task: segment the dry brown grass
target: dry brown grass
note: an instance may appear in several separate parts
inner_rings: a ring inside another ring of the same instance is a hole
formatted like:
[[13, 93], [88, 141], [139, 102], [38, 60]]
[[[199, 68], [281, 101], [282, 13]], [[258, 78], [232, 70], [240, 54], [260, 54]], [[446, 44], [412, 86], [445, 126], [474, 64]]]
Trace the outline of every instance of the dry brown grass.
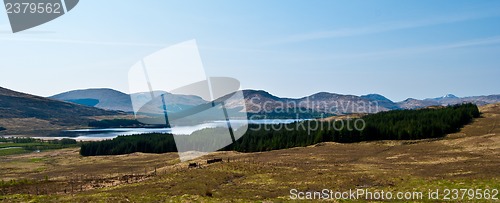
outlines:
[[[18, 136], [26, 134], [27, 135], [31, 135], [34, 133], [33, 129], [37, 129], [36, 133], [40, 136], [41, 135], [46, 135], [47, 133], [54, 132], [62, 130], [70, 129], [70, 126], [63, 126], [51, 123], [50, 121], [34, 118], [9, 118], [5, 119], [0, 119], [0, 125], [8, 129], [0, 134], [1, 135], [7, 135], [14, 134]], [[73, 129], [78, 128], [77, 126], [72, 126]], [[78, 126], [81, 127], [83, 126]]]
[[[84, 192], [79, 192], [74, 195], [55, 194], [47, 196], [5, 196], [10, 201], [26, 201], [34, 198], [43, 201], [47, 200], [68, 201], [133, 201], [137, 202], [170, 200], [179, 201], [246, 201], [267, 200], [278, 201], [287, 200], [291, 188], [307, 191], [318, 191], [323, 189], [344, 190], [359, 188], [394, 190], [411, 190], [426, 191], [431, 188], [500, 188], [500, 169], [499, 155], [500, 139], [497, 124], [500, 119], [500, 104], [481, 107], [482, 117], [477, 119], [470, 125], [465, 126], [459, 133], [452, 134], [442, 139], [432, 139], [413, 141], [387, 141], [365, 142], [352, 144], [322, 143], [312, 146], [257, 153], [215, 152], [193, 162], [205, 163], [206, 159], [218, 157], [223, 158], [227, 162], [208, 165], [204, 163], [201, 168], [187, 169], [187, 163], [179, 163], [177, 154], [171, 153], [158, 155], [137, 153], [129, 155], [92, 157], [79, 157], [77, 149], [68, 149], [37, 154], [10, 156], [6, 158], [1, 158], [0, 175], [7, 179], [26, 177], [62, 177], [68, 174], [87, 174], [87, 176], [124, 176], [134, 170], [139, 171], [144, 170], [144, 166], [157, 167], [159, 173], [155, 176], [144, 177], [134, 183], [118, 182], [108, 183], [105, 188], [95, 189], [87, 184]], [[57, 187], [69, 187], [59, 182]]]

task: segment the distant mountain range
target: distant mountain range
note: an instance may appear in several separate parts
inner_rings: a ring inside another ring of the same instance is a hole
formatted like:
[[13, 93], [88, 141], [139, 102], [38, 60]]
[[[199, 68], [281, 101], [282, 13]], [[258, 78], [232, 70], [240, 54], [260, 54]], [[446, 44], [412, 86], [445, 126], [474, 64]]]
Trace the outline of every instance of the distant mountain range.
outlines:
[[[381, 111], [392, 110], [392, 105], [381, 106], [377, 107], [376, 103], [369, 99], [352, 95], [345, 95], [323, 92], [317, 93], [310, 96], [299, 98], [280, 98], [262, 90], [243, 90], [243, 93], [247, 112], [255, 113], [264, 112], [278, 112], [289, 111], [295, 109], [308, 109], [314, 112], [337, 114], [354, 113], [358, 112], [375, 113]], [[236, 108], [242, 106], [244, 102], [239, 102], [228, 100], [226, 106], [229, 108]]]
[[[261, 112], [284, 111], [300, 108], [320, 112], [340, 114], [361, 113], [374, 113], [382, 111], [401, 109], [415, 109], [433, 106], [451, 105], [466, 102], [482, 105], [500, 102], [500, 95], [465, 97], [461, 98], [451, 94], [436, 98], [432, 98], [421, 100], [410, 98], [400, 102], [394, 102], [380, 94], [371, 94], [359, 96], [351, 95], [346, 95], [324, 92], [317, 93], [306, 97], [298, 98], [286, 98], [278, 97], [262, 90], [243, 90], [243, 93], [245, 101], [232, 100], [224, 97], [218, 100], [225, 100], [227, 108], [241, 108], [244, 104], [248, 112], [257, 113]], [[87, 89], [85, 90], [76, 90], [55, 95], [49, 98], [110, 110], [116, 110], [128, 112], [133, 112], [131, 97], [137, 101], [149, 99], [149, 93], [137, 93], [130, 95], [111, 89]], [[165, 93], [168, 95], [170, 103], [166, 106], [171, 111], [177, 111], [207, 102], [199, 97], [187, 95], [177, 95], [159, 91], [154, 91], [155, 96]], [[157, 108], [161, 108], [159, 103]]]
[[[98, 119], [132, 118], [131, 113], [133, 112], [132, 99], [140, 103], [148, 102], [152, 93], [136, 93], [131, 95], [111, 89], [95, 89], [77, 90], [63, 93], [46, 98], [18, 92], [0, 87], [0, 127], [7, 128], [0, 133], [5, 134], [29, 134], [46, 135], [66, 129], [72, 129], [84, 127], [91, 121]], [[239, 111], [245, 107], [249, 115], [270, 115], [274, 118], [285, 118], [298, 112], [302, 117], [315, 118], [323, 113], [338, 115], [356, 113], [374, 113], [382, 111], [401, 109], [414, 109], [435, 106], [449, 105], [469, 102], [481, 105], [500, 102], [500, 95], [479, 96], [462, 98], [449, 94], [442, 97], [420, 100], [410, 98], [400, 102], [394, 102], [379, 94], [372, 94], [359, 96], [351, 95], [345, 95], [323, 92], [300, 98], [286, 98], [278, 97], [262, 90], [243, 90], [244, 100], [235, 100], [229, 95], [216, 99], [224, 102], [227, 109], [234, 111]], [[165, 94], [168, 99], [167, 108], [169, 112], [176, 112], [206, 103], [201, 97], [189, 95], [178, 95], [160, 91], [153, 92], [155, 97]], [[162, 111], [162, 103], [153, 103], [152, 107]]]
[[36, 129], [40, 136], [45, 131], [50, 131], [56, 129], [64, 129], [73, 126], [85, 126], [89, 121], [94, 120], [90, 117], [101, 116], [107, 116], [124, 115], [124, 112], [113, 111], [90, 107], [82, 105], [32, 95], [18, 92], [0, 87], [0, 126], [7, 128], [7, 130], [1, 133], [17, 133], [30, 132]]
[[413, 109], [422, 108], [430, 106], [442, 106], [458, 104], [466, 102], [469, 103], [473, 103], [480, 106], [488, 104], [500, 102], [500, 95], [477, 96], [465, 97], [458, 97], [452, 94], [448, 94], [442, 97], [423, 99], [425, 100], [419, 100], [410, 98], [403, 101], [397, 103], [401, 109]]

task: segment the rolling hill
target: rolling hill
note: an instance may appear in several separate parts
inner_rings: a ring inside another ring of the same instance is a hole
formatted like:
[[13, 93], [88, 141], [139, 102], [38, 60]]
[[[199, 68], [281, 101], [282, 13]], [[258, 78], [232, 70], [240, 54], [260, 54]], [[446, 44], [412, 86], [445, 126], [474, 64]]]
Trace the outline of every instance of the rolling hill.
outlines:
[[128, 112], [133, 112], [132, 107], [131, 100], [129, 95], [112, 89], [106, 89], [95, 89], [75, 90], [55, 95], [50, 97], [50, 98], [58, 100], [66, 101], [83, 105], [96, 107], [98, 108], [112, 110], [116, 110]]
[[412, 98], [409, 98], [405, 100], [397, 103], [398, 107], [401, 109], [416, 109], [423, 108], [431, 106], [439, 106], [440, 104], [439, 102], [432, 100], [420, 100]]
[[[110, 110], [115, 110], [127, 112], [133, 112], [133, 107], [132, 100], [141, 102], [145, 101], [149, 101], [150, 93], [139, 93], [127, 94], [116, 90], [105, 88], [98, 89], [91, 89], [75, 90], [58, 94], [50, 97], [49, 98], [55, 99], [68, 102]], [[185, 106], [194, 106], [205, 103], [207, 102], [196, 96], [171, 94], [163, 91], [154, 91], [154, 95], [158, 96], [162, 94], [167, 94], [170, 99], [168, 106], [169, 111], [174, 111], [182, 109]], [[158, 105], [159, 110], [162, 111], [161, 105]]]
[[79, 126], [86, 126], [92, 119], [89, 117], [100, 116], [106, 116], [123, 115], [124, 113], [116, 111], [110, 111], [97, 108], [80, 105], [32, 95], [18, 92], [0, 87], [0, 126], [7, 128], [1, 133], [9, 134], [13, 133], [15, 134], [31, 132], [35, 130], [42, 134], [47, 131], [58, 129], [64, 129]]

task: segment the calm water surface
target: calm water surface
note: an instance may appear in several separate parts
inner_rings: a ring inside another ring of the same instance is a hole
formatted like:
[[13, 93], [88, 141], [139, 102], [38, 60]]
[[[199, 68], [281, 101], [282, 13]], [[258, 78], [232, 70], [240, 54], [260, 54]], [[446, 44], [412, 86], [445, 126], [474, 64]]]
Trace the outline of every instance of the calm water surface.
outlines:
[[[198, 125], [190, 126], [185, 126], [175, 127], [174, 129], [168, 128], [117, 128], [95, 129], [88, 129], [72, 130], [63, 132], [61, 136], [57, 137], [51, 137], [51, 139], [57, 139], [68, 138], [80, 140], [97, 140], [112, 139], [118, 136], [123, 135], [131, 135], [149, 133], [161, 133], [184, 134], [190, 134], [195, 131], [207, 128], [223, 127], [227, 127], [226, 121], [213, 121], [215, 122], [206, 123]], [[262, 119], [260, 120], [251, 120], [247, 123], [254, 124], [285, 124], [303, 120], [291, 119]], [[231, 121], [232, 127], [237, 128], [239, 123], [243, 125], [247, 121], [235, 121]]]

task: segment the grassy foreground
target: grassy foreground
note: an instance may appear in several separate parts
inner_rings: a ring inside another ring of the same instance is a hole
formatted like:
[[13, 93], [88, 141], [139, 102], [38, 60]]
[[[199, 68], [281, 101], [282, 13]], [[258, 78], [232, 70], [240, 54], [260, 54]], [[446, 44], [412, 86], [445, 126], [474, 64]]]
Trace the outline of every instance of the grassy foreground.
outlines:
[[[460, 132], [451, 134], [444, 138], [410, 141], [384, 141], [364, 142], [351, 144], [323, 143], [312, 146], [256, 153], [219, 152], [203, 157], [195, 162], [203, 163], [201, 168], [188, 169], [187, 163], [179, 163], [176, 153], [156, 154], [147, 154], [137, 153], [128, 155], [85, 157], [78, 156], [78, 148], [65, 149], [32, 154], [16, 155], [0, 157], [0, 175], [3, 181], [0, 187], [0, 200], [8, 202], [45, 202], [49, 201], [66, 202], [249, 202], [271, 201], [275, 202], [290, 201], [290, 188], [302, 191], [319, 191], [326, 189], [341, 191], [359, 188], [373, 191], [380, 190], [398, 192], [412, 192], [419, 191], [424, 193], [424, 200], [408, 200], [419, 202], [442, 202], [442, 192], [446, 189], [500, 189], [500, 133], [497, 124], [500, 119], [500, 105], [490, 105], [481, 108], [482, 116], [463, 128]], [[441, 189], [441, 200], [428, 200], [426, 193], [430, 190]], [[204, 164], [206, 160], [215, 157], [223, 158], [225, 163]], [[452, 202], [491, 202], [491, 200], [463, 199]], [[365, 200], [350, 200], [347, 202], [365, 202]]]

